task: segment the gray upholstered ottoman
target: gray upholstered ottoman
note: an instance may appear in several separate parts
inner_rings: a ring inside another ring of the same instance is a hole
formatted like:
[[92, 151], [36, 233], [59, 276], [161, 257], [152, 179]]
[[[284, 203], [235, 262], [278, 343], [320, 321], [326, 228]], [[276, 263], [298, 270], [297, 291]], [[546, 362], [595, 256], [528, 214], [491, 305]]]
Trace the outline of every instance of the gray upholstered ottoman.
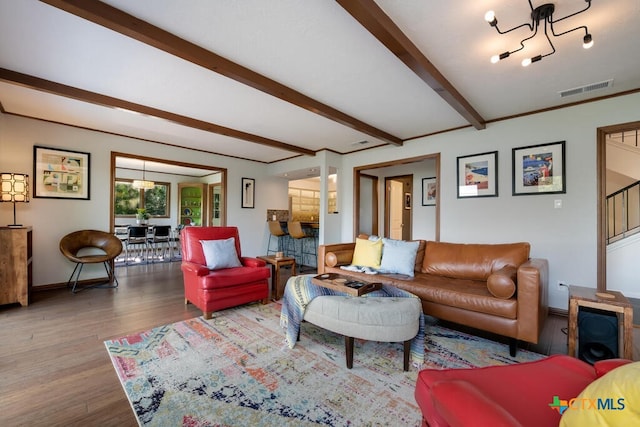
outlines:
[[419, 321], [422, 310], [419, 298], [383, 297], [359, 297], [326, 295], [316, 297], [307, 305], [304, 315], [304, 320], [320, 327], [345, 336], [345, 347], [347, 368], [351, 369], [353, 365], [353, 354], [354, 338], [384, 342], [404, 342], [404, 370], [408, 372], [410, 349], [410, 342], [417, 334], [419, 330]]

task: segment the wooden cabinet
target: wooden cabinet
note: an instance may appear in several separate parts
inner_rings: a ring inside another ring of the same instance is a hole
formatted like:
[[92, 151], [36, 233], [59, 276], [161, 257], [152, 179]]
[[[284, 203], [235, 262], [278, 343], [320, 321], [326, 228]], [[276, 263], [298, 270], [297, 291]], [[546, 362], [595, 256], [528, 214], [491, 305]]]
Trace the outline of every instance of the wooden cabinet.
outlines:
[[11, 228], [7, 227], [0, 227], [0, 304], [20, 303], [23, 307], [28, 305], [32, 284], [32, 227]]
[[207, 204], [206, 200], [207, 196], [207, 184], [203, 183], [178, 183], [179, 203], [179, 223], [183, 225], [204, 226], [208, 225], [207, 214]]
[[292, 213], [292, 220], [307, 221], [317, 220], [319, 216], [320, 204], [320, 192], [315, 190], [289, 187], [288, 193], [290, 202], [290, 210]]
[[[291, 213], [294, 220], [309, 221], [317, 221], [320, 213], [320, 191], [318, 190], [290, 187], [289, 186], [288, 193]], [[337, 213], [337, 191], [328, 191], [328, 213]]]

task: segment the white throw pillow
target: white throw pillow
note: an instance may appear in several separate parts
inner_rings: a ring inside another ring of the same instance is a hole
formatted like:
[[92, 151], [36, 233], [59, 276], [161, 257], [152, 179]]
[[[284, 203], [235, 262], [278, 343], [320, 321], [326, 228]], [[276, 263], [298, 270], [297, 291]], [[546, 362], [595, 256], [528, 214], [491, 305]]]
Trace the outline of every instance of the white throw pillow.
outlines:
[[203, 250], [207, 266], [211, 270], [215, 270], [242, 266], [237, 254], [234, 237], [222, 240], [200, 240]]
[[419, 242], [415, 241], [406, 241], [383, 238], [383, 243], [382, 258], [379, 272], [384, 273], [388, 273], [401, 274], [413, 277], [416, 257], [419, 246]]

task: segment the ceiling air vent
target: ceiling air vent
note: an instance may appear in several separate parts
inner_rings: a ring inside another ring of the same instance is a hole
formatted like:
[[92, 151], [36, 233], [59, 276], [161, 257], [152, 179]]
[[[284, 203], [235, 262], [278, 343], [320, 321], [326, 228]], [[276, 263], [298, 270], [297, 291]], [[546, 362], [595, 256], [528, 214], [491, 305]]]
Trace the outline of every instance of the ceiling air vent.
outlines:
[[580, 94], [589, 92], [600, 89], [609, 88], [613, 86], [613, 78], [602, 82], [594, 83], [575, 88], [561, 91], [559, 93], [561, 97], [566, 97]]

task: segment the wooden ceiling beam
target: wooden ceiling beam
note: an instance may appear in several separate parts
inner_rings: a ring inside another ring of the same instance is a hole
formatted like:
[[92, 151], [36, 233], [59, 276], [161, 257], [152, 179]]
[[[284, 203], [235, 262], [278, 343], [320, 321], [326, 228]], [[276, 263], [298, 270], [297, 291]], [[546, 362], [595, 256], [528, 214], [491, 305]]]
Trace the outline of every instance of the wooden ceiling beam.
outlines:
[[24, 87], [106, 107], [117, 108], [163, 119], [180, 125], [263, 145], [305, 155], [315, 156], [315, 151], [252, 134], [229, 128], [208, 122], [188, 117], [143, 105], [81, 89], [9, 70], [0, 67], [0, 81], [6, 82]]
[[229, 60], [125, 12], [99, 1], [73, 0], [40, 0], [45, 3], [139, 41], [198, 65], [297, 106], [358, 131], [394, 145], [402, 145], [401, 139], [350, 116], [338, 110], [313, 99], [284, 85]]
[[486, 122], [471, 105], [422, 53], [377, 4], [374, 0], [336, 0], [344, 9], [426, 83], [454, 109], [478, 130], [486, 128]]

